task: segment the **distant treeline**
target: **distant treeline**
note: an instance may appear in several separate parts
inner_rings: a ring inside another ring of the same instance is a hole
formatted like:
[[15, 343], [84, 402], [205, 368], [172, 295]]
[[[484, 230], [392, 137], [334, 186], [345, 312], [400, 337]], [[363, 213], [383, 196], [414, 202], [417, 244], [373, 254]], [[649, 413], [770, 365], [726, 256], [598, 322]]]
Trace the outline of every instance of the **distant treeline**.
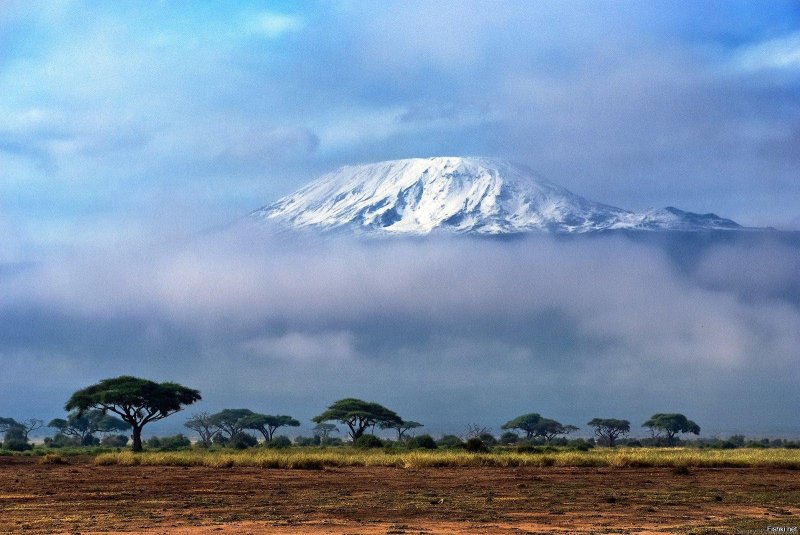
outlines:
[[[504, 432], [498, 436], [479, 424], [468, 425], [461, 435], [446, 435], [436, 439], [427, 434], [415, 435], [422, 423], [401, 418], [397, 413], [377, 403], [346, 397], [335, 402], [311, 421], [316, 424], [310, 437], [299, 436], [292, 440], [276, 433], [280, 428], [301, 426], [300, 421], [290, 416], [258, 413], [246, 408], [226, 409], [216, 413], [199, 412], [186, 419], [184, 426], [198, 436], [195, 447], [245, 449], [259, 445], [258, 434], [266, 448], [286, 448], [294, 446], [338, 446], [346, 444], [361, 448], [381, 447], [415, 449], [462, 448], [471, 452], [483, 452], [495, 447], [513, 447], [518, 451], [542, 452], [559, 447], [586, 451], [597, 446], [618, 447], [686, 446], [700, 448], [800, 448], [800, 442], [777, 439], [746, 440], [743, 435], [734, 435], [726, 439], [681, 439], [680, 434], [700, 434], [699, 424], [678, 413], [656, 413], [641, 425], [651, 431], [648, 438], [627, 438], [632, 426], [628, 420], [612, 418], [594, 418], [585, 424], [594, 432], [594, 438], [567, 438], [580, 428], [532, 413], [516, 416], [499, 427]], [[122, 448], [131, 442], [134, 453], [145, 448], [166, 451], [192, 447], [192, 441], [182, 434], [168, 437], [154, 437], [142, 442], [142, 430], [147, 423], [163, 419], [202, 399], [200, 392], [175, 383], [160, 383], [128, 376], [104, 380], [75, 392], [65, 404], [66, 417], [51, 420], [47, 425], [56, 435], [45, 439], [45, 448], [88, 447]], [[32, 448], [29, 434], [44, 427], [44, 421], [38, 419], [18, 420], [0, 416], [0, 431], [3, 435], [2, 448], [11, 451], [24, 451]], [[375, 436], [375, 427], [393, 434], [391, 440]]]

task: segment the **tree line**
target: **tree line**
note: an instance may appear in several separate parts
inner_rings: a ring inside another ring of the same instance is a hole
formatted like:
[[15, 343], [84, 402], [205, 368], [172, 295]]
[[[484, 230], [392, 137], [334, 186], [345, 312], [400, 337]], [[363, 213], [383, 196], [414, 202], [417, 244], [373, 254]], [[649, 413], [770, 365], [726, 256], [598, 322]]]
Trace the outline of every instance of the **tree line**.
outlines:
[[[143, 450], [142, 430], [149, 423], [163, 419], [202, 399], [200, 392], [173, 382], [159, 383], [131, 376], [123, 376], [104, 380], [75, 392], [65, 404], [67, 418], [55, 418], [47, 426], [58, 431], [56, 436], [45, 441], [53, 446], [75, 445], [88, 446], [100, 444], [119, 447], [127, 445], [129, 432], [134, 452]], [[343, 426], [353, 444], [374, 445], [381, 442], [374, 434], [374, 428], [394, 431], [398, 442], [412, 438], [423, 447], [430, 447], [433, 438], [408, 437], [408, 432], [424, 425], [418, 422], [401, 418], [397, 413], [379, 404], [354, 398], [346, 398], [334, 402], [325, 411], [311, 419], [315, 424], [313, 438], [295, 441], [310, 444], [331, 444], [337, 441], [331, 434], [340, 432], [337, 423]], [[216, 444], [242, 448], [257, 445], [257, 439], [247, 431], [258, 432], [269, 446], [287, 445], [288, 438], [275, 435], [279, 428], [301, 426], [300, 422], [291, 416], [263, 414], [244, 408], [228, 409], [212, 414], [205, 412], [194, 414], [183, 424], [199, 436], [198, 444], [204, 448]], [[575, 425], [564, 424], [536, 413], [530, 413], [514, 417], [500, 427], [506, 431], [499, 442], [538, 441], [548, 444], [579, 429]], [[662, 437], [668, 446], [674, 445], [679, 435], [686, 433], [700, 434], [700, 426], [680, 413], [657, 413], [641, 425], [650, 429], [653, 438]], [[44, 427], [44, 422], [36, 419], [18, 421], [11, 418], [0, 418], [0, 432], [4, 433], [3, 445], [9, 449], [25, 449], [29, 442], [29, 433]], [[593, 430], [597, 444], [615, 447], [619, 439], [630, 433], [630, 421], [622, 419], [594, 418], [586, 424]], [[465, 447], [479, 451], [498, 442], [488, 429], [473, 424], [467, 431]], [[460, 437], [444, 436], [441, 443], [460, 441]], [[188, 439], [179, 435], [173, 442], [188, 445]], [[150, 446], [158, 446], [162, 440], [156, 439]]]

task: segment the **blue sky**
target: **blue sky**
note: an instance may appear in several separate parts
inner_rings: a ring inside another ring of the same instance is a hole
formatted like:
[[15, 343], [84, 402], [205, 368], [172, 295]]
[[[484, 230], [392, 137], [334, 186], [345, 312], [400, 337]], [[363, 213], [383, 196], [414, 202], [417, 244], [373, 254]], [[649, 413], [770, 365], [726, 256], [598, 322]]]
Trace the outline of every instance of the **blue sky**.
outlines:
[[225, 223], [287, 192], [320, 173], [340, 164], [440, 154], [499, 156], [527, 164], [546, 177], [588, 197], [632, 209], [671, 205], [697, 211], [713, 211], [747, 224], [800, 228], [797, 144], [800, 134], [800, 11], [797, 2], [515, 2], [502, 3], [394, 2], [180, 2], [134, 3], [62, 1], [34, 2], [3, 1], [0, 5], [0, 230], [6, 259], [56, 246], [135, 239], [156, 229], [178, 236], [205, 223]]
[[729, 217], [743, 224], [800, 230], [800, 2], [640, 2], [108, 2], [0, 0], [0, 416], [55, 418], [72, 390], [99, 379], [124, 373], [179, 381], [204, 391], [203, 409], [243, 406], [308, 419], [336, 397], [358, 396], [386, 403], [405, 417], [430, 423], [430, 432], [454, 431], [478, 417], [490, 426], [532, 410], [577, 425], [595, 416], [643, 419], [655, 412], [683, 411], [711, 432], [779, 432], [797, 436], [800, 329], [800, 245], [791, 234], [747, 236], [714, 242], [630, 241], [609, 237], [564, 243], [541, 236], [513, 244], [465, 241], [289, 244], [261, 236], [204, 234], [205, 229], [225, 225], [339, 165], [415, 156], [484, 155], [516, 161], [587, 198], [633, 210], [670, 205]]

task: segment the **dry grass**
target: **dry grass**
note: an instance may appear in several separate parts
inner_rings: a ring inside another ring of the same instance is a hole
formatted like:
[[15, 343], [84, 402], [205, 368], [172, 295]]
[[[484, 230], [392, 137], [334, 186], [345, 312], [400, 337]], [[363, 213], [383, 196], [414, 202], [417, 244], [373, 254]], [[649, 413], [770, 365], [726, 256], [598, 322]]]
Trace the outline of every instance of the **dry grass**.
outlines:
[[762, 467], [800, 469], [800, 450], [780, 449], [747, 449], [723, 450], [676, 448], [622, 448], [618, 449], [598, 448], [588, 451], [564, 451], [544, 453], [520, 453], [507, 451], [477, 454], [456, 450], [420, 450], [404, 452], [386, 452], [382, 450], [358, 450], [350, 448], [317, 449], [311, 448], [292, 448], [281, 450], [255, 448], [239, 452], [194, 450], [174, 452], [120, 452], [100, 454], [94, 460], [95, 464], [131, 466], [137, 465], [198, 466], [225, 468], [237, 466], [267, 468], [302, 469], [321, 469], [325, 467], [362, 466], [379, 466], [404, 468], [484, 466], [501, 467], [533, 466], [544, 467]]

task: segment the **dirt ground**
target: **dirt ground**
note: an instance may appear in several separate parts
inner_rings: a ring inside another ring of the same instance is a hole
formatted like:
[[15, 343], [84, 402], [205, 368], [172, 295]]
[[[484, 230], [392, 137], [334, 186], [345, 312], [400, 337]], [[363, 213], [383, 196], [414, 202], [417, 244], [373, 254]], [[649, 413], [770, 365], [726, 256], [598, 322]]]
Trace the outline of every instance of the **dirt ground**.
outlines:
[[600, 533], [767, 533], [767, 527], [784, 527], [783, 534], [800, 527], [800, 470], [763, 469], [691, 469], [684, 475], [668, 469], [620, 468], [441, 468], [410, 470], [391, 468], [339, 468], [314, 471], [241, 468], [217, 469], [206, 468], [93, 466], [87, 459], [68, 459], [64, 465], [39, 465], [32, 458], [0, 457], [0, 533], [104, 533], [113, 532], [199, 534], [265, 533], [284, 534], [502, 534], [595, 532]]

